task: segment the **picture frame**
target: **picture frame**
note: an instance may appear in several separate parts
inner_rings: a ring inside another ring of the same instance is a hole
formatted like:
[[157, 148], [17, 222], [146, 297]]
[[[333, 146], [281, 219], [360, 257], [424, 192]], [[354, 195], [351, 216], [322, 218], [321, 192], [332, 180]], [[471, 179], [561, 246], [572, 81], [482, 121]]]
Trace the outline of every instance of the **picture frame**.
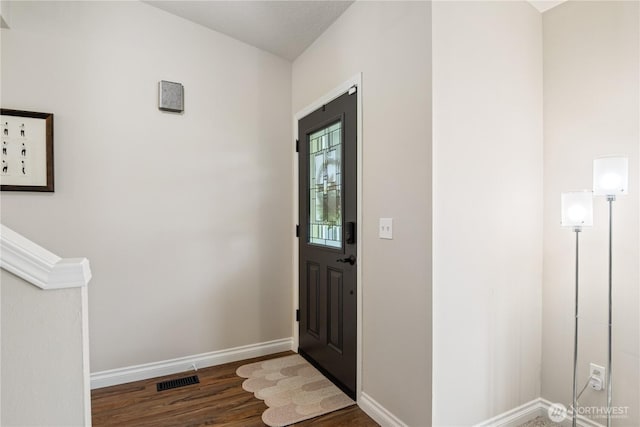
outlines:
[[54, 192], [53, 130], [53, 113], [46, 113], [16, 110], [1, 108], [0, 113], [0, 191]]

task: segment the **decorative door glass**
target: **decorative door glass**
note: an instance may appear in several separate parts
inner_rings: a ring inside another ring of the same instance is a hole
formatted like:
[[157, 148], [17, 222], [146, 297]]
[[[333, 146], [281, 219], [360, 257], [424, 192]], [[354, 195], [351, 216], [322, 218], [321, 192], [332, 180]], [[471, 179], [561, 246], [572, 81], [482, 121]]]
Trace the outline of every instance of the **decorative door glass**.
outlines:
[[340, 121], [310, 135], [309, 140], [309, 227], [309, 243], [335, 248], [342, 248], [342, 127]]

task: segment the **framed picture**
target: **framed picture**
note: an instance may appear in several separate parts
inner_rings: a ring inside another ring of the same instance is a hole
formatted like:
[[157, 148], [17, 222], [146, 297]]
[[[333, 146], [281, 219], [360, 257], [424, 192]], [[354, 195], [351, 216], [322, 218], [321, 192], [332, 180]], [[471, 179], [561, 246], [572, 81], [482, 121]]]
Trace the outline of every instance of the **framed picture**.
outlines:
[[53, 141], [53, 114], [5, 109], [0, 109], [0, 145], [1, 153], [0, 186], [2, 191], [23, 191], [54, 192]]

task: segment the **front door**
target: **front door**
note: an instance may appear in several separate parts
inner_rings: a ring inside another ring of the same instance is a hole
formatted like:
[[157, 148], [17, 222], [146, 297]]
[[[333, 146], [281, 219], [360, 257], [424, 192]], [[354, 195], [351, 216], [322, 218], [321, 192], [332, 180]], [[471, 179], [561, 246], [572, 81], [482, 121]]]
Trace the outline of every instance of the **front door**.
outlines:
[[357, 153], [357, 95], [351, 90], [300, 120], [298, 124], [299, 154], [299, 307], [300, 311], [299, 334], [299, 353], [354, 399], [356, 387], [356, 339], [357, 323], [356, 266], [357, 242], [356, 229], [357, 207], [356, 183]]

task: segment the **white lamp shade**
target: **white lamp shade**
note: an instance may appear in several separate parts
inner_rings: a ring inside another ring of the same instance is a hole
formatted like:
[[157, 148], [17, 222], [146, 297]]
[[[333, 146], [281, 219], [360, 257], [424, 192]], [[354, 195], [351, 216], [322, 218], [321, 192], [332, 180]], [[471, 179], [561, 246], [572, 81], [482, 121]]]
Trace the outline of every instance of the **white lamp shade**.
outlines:
[[564, 227], [588, 227], [593, 226], [593, 192], [587, 190], [583, 191], [561, 193], [561, 208], [562, 216], [561, 225]]
[[593, 188], [594, 194], [598, 196], [619, 195], [625, 195], [628, 191], [628, 158], [624, 157], [602, 157], [594, 160], [593, 167]]

